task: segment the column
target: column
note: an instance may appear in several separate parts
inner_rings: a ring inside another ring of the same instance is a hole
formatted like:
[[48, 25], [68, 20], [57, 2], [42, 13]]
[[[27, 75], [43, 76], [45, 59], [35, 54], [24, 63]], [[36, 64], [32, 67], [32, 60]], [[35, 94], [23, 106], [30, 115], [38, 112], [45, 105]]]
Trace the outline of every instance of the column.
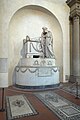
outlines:
[[70, 26], [70, 75], [74, 74], [73, 73], [73, 72], [72, 69], [73, 71], [72, 59], [72, 55], [73, 57], [72, 52], [72, 40], [73, 28], [73, 20], [70, 16], [69, 18], [70, 24], [69, 22]]
[[79, 63], [80, 60], [79, 57], [80, 52], [79, 54], [79, 47], [80, 47], [79, 43], [80, 45], [79, 40], [79, 15], [78, 17], [77, 15], [73, 17], [73, 36], [72, 49], [72, 60], [73, 58], [72, 62], [73, 70], [72, 71], [74, 76], [79, 76], [80, 69], [79, 71], [80, 68]]

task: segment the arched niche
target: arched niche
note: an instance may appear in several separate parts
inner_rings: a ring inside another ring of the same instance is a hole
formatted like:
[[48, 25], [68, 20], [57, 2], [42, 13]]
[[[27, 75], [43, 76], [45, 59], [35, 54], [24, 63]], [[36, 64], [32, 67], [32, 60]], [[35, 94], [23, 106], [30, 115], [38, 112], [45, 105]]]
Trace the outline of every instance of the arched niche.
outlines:
[[20, 52], [22, 48], [23, 43], [23, 39], [25, 39], [26, 35], [29, 35], [31, 38], [40, 37], [42, 31], [42, 27], [45, 26], [52, 32], [53, 36], [53, 47], [56, 58], [56, 65], [60, 67], [60, 80], [62, 80], [63, 66], [62, 68], [63, 64], [63, 36], [61, 26], [58, 20], [55, 15], [48, 10], [40, 6], [33, 5], [29, 5], [24, 7], [23, 7], [16, 11], [14, 15], [12, 17], [9, 23], [9, 49], [8, 47], [9, 51], [9, 83], [11, 86], [12, 82], [13, 72], [15, 67], [18, 63], [18, 62], [21, 57]]

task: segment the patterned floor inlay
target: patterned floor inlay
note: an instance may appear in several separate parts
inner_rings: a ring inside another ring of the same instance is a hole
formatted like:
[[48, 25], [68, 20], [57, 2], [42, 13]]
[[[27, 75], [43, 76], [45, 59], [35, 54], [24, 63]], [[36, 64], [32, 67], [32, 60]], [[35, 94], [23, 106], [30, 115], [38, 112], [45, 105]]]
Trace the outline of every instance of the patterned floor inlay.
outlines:
[[16, 119], [22, 117], [34, 115], [38, 114], [37, 113], [37, 112], [33, 107], [27, 98], [23, 95], [16, 95], [12, 96], [8, 96], [6, 97], [6, 101], [7, 115], [7, 119], [10, 120]]
[[79, 99], [80, 97], [80, 85], [79, 85], [77, 90], [76, 86], [73, 86], [69, 85], [67, 86], [63, 86], [62, 89], [63, 90], [75, 96], [78, 94]]
[[47, 92], [49, 91], [47, 91], [43, 92], [35, 93], [35, 96], [39, 98], [39, 100], [40, 100], [51, 110], [62, 120], [80, 120], [80, 106], [77, 105], [62, 97], [55, 93], [51, 91]]

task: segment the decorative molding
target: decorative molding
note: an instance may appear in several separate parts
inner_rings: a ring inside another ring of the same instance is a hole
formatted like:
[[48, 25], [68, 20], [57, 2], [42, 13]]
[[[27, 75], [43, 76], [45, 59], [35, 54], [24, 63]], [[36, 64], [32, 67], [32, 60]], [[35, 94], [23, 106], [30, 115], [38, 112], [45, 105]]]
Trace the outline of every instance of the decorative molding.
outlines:
[[39, 65], [39, 64], [38, 60], [35, 60], [33, 64], [34, 65]]
[[46, 65], [46, 61], [44, 60], [43, 59], [40, 63], [41, 67], [42, 66]]
[[[34, 72], [38, 71], [38, 76], [43, 76], [48, 75], [46, 76], [51, 76], [53, 70], [53, 72], [55, 72], [59, 71], [59, 68], [57, 67], [33, 67], [21, 66], [23, 67], [19, 66], [16, 66], [15, 71], [17, 72], [22, 71], [20, 72], [25, 73], [27, 70], [31, 73], [36, 73]], [[42, 73], [42, 74], [41, 75], [41, 73]]]
[[67, 0], [66, 2], [69, 7], [73, 6], [75, 3], [79, 3], [80, 5], [80, 0]]
[[75, 22], [79, 21], [79, 16], [77, 15], [73, 17], [73, 21]]
[[60, 69], [56, 67], [52, 69], [54, 72], [60, 71], [58, 70]]
[[78, 16], [80, 17], [80, 11], [76, 11], [78, 10], [76, 9], [70, 12], [70, 15], [73, 19], [73, 17]]
[[[22, 71], [20, 72], [25, 73], [27, 70], [31, 73], [35, 73], [38, 69], [37, 68], [33, 68], [29, 69], [31, 68], [24, 66], [26, 67], [20, 67], [18, 66], [15, 68], [16, 72]], [[33, 70], [32, 71], [32, 69], [33, 69]]]
[[42, 89], [41, 90], [49, 89], [53, 88], [51, 89], [55, 88], [54, 89], [58, 87], [60, 87], [60, 83], [56, 84], [48, 85], [36, 86], [27, 86], [15, 84], [15, 87], [22, 89], [31, 89], [35, 90], [40, 89], [38, 90]]
[[52, 65], [52, 62], [50, 61], [48, 61], [48, 65]]
[[67, 4], [70, 8], [70, 16], [73, 17], [77, 15], [80, 16], [80, 0], [67, 0], [66, 4], [67, 2]]

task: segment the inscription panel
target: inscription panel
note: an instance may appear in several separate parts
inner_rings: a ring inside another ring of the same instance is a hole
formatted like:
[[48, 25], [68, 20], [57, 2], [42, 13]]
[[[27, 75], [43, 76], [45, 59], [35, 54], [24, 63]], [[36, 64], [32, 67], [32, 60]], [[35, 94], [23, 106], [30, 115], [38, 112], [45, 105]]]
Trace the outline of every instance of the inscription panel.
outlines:
[[51, 68], [39, 68], [38, 71], [38, 76], [41, 77], [45, 77], [53, 75], [51, 74], [52, 72], [51, 73]]

